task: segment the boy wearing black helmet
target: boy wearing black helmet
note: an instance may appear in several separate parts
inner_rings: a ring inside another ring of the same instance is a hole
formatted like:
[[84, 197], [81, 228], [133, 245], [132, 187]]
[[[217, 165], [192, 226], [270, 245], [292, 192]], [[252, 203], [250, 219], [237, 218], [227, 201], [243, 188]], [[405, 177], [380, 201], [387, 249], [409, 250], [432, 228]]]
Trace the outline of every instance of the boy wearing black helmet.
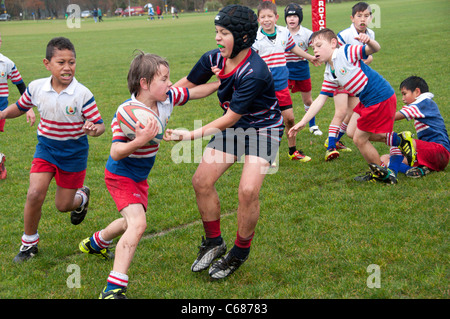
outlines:
[[[197, 272], [207, 269], [210, 265], [209, 274], [213, 279], [221, 279], [233, 273], [248, 258], [251, 243], [259, 216], [259, 194], [265, 175], [276, 156], [284, 128], [283, 120], [275, 93], [273, 78], [266, 64], [251, 47], [255, 40], [258, 27], [257, 17], [251, 9], [240, 5], [230, 5], [223, 8], [215, 17], [216, 41], [219, 48], [205, 53], [196, 64], [187, 77], [175, 84], [191, 86], [205, 83], [215, 74], [221, 82], [218, 92], [218, 99], [224, 112], [222, 116], [198, 129], [191, 131], [175, 130], [167, 129], [165, 136], [165, 140], [190, 140], [215, 134], [205, 149], [202, 159], [193, 177], [192, 181], [196, 196], [198, 208], [202, 219], [206, 239], [202, 238], [202, 242], [196, 259], [191, 267], [192, 271]], [[220, 202], [215, 187], [216, 181], [242, 156], [244, 157], [242, 173], [238, 192], [239, 204], [237, 210], [237, 232], [234, 245], [224, 257], [213, 263], [215, 259], [224, 255], [227, 249], [220, 228]]]
[[[312, 103], [310, 71], [308, 61], [304, 58], [298, 56], [289, 51], [286, 54], [287, 67], [289, 70], [288, 86], [292, 93], [300, 92], [301, 94], [304, 105], [305, 112], [307, 112]], [[297, 45], [303, 50], [307, 52], [310, 42], [309, 40], [313, 32], [301, 25], [303, 18], [302, 6], [292, 3], [287, 5], [284, 11], [286, 26]], [[316, 118], [314, 116], [309, 123], [309, 129], [312, 134], [317, 135], [323, 135], [316, 122]]]

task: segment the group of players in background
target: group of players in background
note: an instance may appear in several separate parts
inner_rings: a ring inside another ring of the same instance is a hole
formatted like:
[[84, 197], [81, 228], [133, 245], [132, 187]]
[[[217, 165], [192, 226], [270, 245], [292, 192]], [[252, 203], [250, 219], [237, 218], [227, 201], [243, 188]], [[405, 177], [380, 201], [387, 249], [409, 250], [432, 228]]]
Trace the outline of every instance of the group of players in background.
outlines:
[[[390, 84], [369, 65], [380, 48], [373, 31], [367, 28], [372, 14], [368, 3], [360, 2], [353, 6], [350, 27], [336, 34], [327, 28], [314, 33], [301, 25], [303, 18], [302, 8], [293, 2], [284, 9], [285, 27], [277, 25], [277, 7], [270, 0], [259, 3], [256, 15], [250, 8], [239, 5], [225, 6], [214, 18], [217, 48], [203, 54], [187, 76], [172, 85], [168, 61], [154, 54], [138, 52], [131, 63], [127, 79], [131, 102], [152, 109], [166, 126], [174, 107], [216, 92], [224, 115], [193, 131], [165, 128], [164, 141], [192, 140], [213, 134], [192, 180], [205, 234], [190, 270], [197, 272], [207, 270], [212, 279], [222, 279], [236, 271], [249, 257], [251, 244], [260, 212], [259, 195], [265, 175], [283, 151], [278, 149], [284, 133], [288, 140], [287, 158], [294, 161], [307, 162], [312, 159], [297, 148], [296, 134], [308, 125], [312, 135], [323, 135], [314, 119], [329, 97], [334, 98], [335, 114], [330, 123], [325, 144], [325, 161], [335, 160], [343, 152], [352, 152], [340, 139], [345, 135], [351, 138], [370, 168], [368, 173], [354, 178], [361, 182], [397, 183], [398, 171], [416, 179], [445, 168], [450, 158], [450, 143], [443, 119], [424, 79], [412, 75], [399, 84], [404, 106], [396, 112], [396, 95]], [[23, 262], [38, 254], [38, 228], [43, 203], [51, 180], [56, 182], [55, 206], [61, 212], [71, 212], [71, 222], [76, 225], [83, 221], [88, 210], [91, 191], [84, 183], [88, 154], [88, 136], [98, 137], [104, 133], [105, 127], [92, 92], [75, 79], [76, 56], [73, 44], [67, 38], [59, 37], [48, 42], [44, 64], [52, 76], [33, 81], [26, 87], [17, 68], [11, 60], [0, 54], [0, 132], [4, 129], [5, 119], [26, 115], [31, 126], [35, 121], [34, 106], [39, 112], [38, 141], [30, 172], [30, 182], [24, 210], [24, 231], [19, 252], [14, 258], [14, 262]], [[115, 262], [99, 298], [112, 299], [126, 298], [128, 271], [137, 246], [146, 228], [146, 214], [148, 202], [148, 178], [160, 145], [147, 143], [159, 132], [156, 122], [151, 120], [142, 128], [137, 124], [135, 139], [131, 140], [124, 134], [115, 116], [111, 122], [112, 142], [105, 170], [105, 183], [122, 217], [78, 243], [80, 251]], [[238, 192], [237, 229], [234, 245], [228, 250], [220, 228], [220, 201], [214, 184], [242, 156], [244, 160]], [[312, 101], [309, 62], [316, 66], [325, 64], [324, 80], [318, 97]], [[299, 122], [295, 122], [291, 94], [300, 92], [306, 113]], [[394, 132], [394, 120], [413, 120], [418, 138], [413, 140], [411, 132]], [[7, 78], [17, 85], [21, 96], [17, 102], [8, 106]], [[371, 142], [385, 143], [390, 149], [389, 154], [380, 156]], [[0, 179], [6, 179], [5, 155], [0, 152]], [[114, 238], [119, 238], [114, 253], [110, 250]], [[307, 53], [308, 47], [313, 47], [314, 55]], [[208, 81], [215, 76], [218, 81]]]

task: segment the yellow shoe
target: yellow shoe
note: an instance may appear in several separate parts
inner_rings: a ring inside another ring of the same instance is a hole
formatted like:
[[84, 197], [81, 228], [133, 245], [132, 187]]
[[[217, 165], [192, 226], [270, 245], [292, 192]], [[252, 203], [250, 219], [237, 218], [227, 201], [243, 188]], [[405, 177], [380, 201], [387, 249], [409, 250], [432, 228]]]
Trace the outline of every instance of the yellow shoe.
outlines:
[[398, 146], [402, 152], [402, 153], [406, 158], [409, 166], [413, 166], [416, 160], [416, 151], [414, 147], [412, 136], [411, 132], [407, 131], [404, 131], [397, 135], [400, 137], [401, 141], [399, 146]]
[[[337, 141], [336, 144], [336, 150], [346, 152], [351, 152], [352, 150], [346, 146], [340, 141]], [[328, 138], [327, 138], [324, 143], [324, 147], [327, 148], [328, 148]]]
[[339, 157], [340, 154], [339, 153], [336, 149], [329, 149], [331, 150], [327, 150], [325, 156], [325, 161], [330, 161]]
[[307, 162], [311, 161], [311, 158], [308, 156], [304, 155], [302, 151], [298, 150], [296, 150], [292, 155], [288, 154], [289, 159], [291, 160], [303, 162]]

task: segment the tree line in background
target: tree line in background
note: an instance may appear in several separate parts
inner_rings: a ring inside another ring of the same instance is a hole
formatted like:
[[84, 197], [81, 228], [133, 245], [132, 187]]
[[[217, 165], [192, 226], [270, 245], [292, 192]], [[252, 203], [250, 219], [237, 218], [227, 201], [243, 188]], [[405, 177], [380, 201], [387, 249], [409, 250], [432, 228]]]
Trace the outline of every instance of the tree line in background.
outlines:
[[[255, 8], [261, 0], [4, 0], [5, 8], [3, 10], [10, 14], [13, 19], [28, 19], [59, 18], [63, 18], [69, 4], [76, 4], [80, 6], [81, 10], [92, 10], [95, 8], [100, 8], [108, 16], [114, 15], [116, 8], [126, 8], [129, 6], [143, 6], [149, 2], [155, 7], [158, 5], [167, 10], [170, 14], [170, 7], [173, 6], [177, 8], [179, 12], [190, 11], [216, 11], [225, 6], [231, 4], [240, 4]], [[292, 2], [300, 4], [310, 4], [312, 0], [276, 0], [277, 5], [284, 6]], [[328, 2], [341, 2], [346, 0], [325, 0]]]

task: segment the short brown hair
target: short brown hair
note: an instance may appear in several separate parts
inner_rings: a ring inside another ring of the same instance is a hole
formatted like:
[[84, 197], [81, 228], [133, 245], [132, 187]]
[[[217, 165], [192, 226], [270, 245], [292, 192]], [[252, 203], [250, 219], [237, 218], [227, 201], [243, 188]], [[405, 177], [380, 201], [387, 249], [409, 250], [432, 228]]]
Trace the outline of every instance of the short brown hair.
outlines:
[[139, 50], [135, 57], [131, 63], [127, 78], [128, 84], [128, 88], [130, 93], [136, 95], [139, 93], [140, 87], [140, 81], [143, 77], [147, 82], [149, 85], [153, 79], [159, 72], [161, 66], [165, 66], [169, 69], [169, 64], [167, 60], [157, 55], [153, 54], [145, 53]]
[[266, 9], [271, 10], [275, 13], [273, 14], [277, 14], [277, 8], [276, 4], [275, 4], [271, 1], [263, 1], [258, 5], [257, 10], [257, 14], [259, 18], [259, 12]]
[[322, 38], [330, 42], [331, 42], [332, 39], [335, 39], [337, 43], [337, 46], [339, 46], [337, 37], [333, 30], [332, 30], [328, 28], [324, 28], [313, 33], [310, 39], [311, 44], [315, 39], [316, 38]]

